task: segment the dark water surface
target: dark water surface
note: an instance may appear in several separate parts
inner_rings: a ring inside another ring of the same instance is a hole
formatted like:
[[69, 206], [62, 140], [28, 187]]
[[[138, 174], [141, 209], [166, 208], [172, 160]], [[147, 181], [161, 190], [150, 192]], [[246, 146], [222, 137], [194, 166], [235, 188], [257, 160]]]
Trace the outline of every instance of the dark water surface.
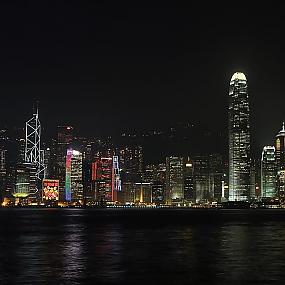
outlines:
[[0, 209], [1, 232], [0, 237], [0, 284], [249, 284], [285, 284], [285, 210], [165, 210], [126, 210], [42, 209]]

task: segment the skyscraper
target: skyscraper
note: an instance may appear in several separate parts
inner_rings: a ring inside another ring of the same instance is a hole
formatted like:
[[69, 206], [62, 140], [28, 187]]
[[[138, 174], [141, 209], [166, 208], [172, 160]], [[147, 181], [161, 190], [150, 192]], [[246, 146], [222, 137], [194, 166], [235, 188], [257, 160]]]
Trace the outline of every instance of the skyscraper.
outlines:
[[276, 136], [275, 145], [276, 153], [276, 157], [277, 169], [280, 170], [285, 170], [285, 130], [284, 121], [282, 127], [282, 128]]
[[143, 151], [142, 146], [138, 146], [136, 145], [134, 146], [130, 146], [122, 147], [119, 152], [120, 164], [120, 166], [122, 170], [122, 176], [124, 181], [127, 182], [141, 182], [143, 177]]
[[250, 127], [249, 104], [247, 80], [244, 74], [240, 72], [233, 73], [230, 83], [229, 96], [229, 149], [229, 201], [245, 201], [249, 198], [250, 190]]
[[277, 177], [277, 189], [278, 197], [283, 200], [284, 200], [285, 196], [285, 189], [284, 185], [285, 185], [284, 181], [285, 173], [285, 128], [284, 123], [283, 121], [282, 128], [276, 136], [275, 143], [276, 157]]
[[122, 190], [121, 180], [120, 178], [119, 159], [117, 155], [112, 157], [108, 157], [99, 159], [92, 163], [92, 178], [94, 186], [95, 194], [95, 198], [98, 202], [102, 201], [109, 202], [116, 202], [119, 194]]
[[51, 177], [54, 178], [59, 179], [60, 182], [59, 187], [59, 200], [61, 201], [65, 201], [66, 199], [65, 191], [66, 173], [66, 158], [67, 150], [70, 145], [73, 141], [73, 127], [71, 126], [58, 126], [57, 129], [57, 137], [55, 153], [56, 153], [55, 160], [55, 173], [56, 174]]
[[65, 193], [65, 201], [83, 204], [83, 191], [82, 170], [82, 153], [79, 151], [69, 148], [67, 151], [66, 160]]
[[217, 201], [221, 201], [222, 195], [222, 182], [224, 178], [224, 167], [222, 155], [221, 155], [217, 153], [212, 153], [214, 154], [209, 155], [209, 199], [212, 200]]
[[275, 151], [275, 147], [273, 146], [265, 146], [263, 149], [261, 163], [261, 192], [262, 198], [274, 198], [277, 196], [276, 187], [276, 166]]
[[194, 181], [194, 164], [192, 160], [188, 157], [189, 158], [184, 159], [183, 170], [183, 177], [184, 181], [183, 185], [184, 189], [184, 200], [188, 202], [192, 202], [195, 200]]
[[183, 188], [183, 157], [167, 157], [166, 160], [166, 204], [176, 203], [180, 203], [183, 202], [184, 197]]
[[209, 198], [209, 157], [206, 155], [198, 155], [196, 156], [195, 156], [193, 161], [194, 163], [194, 183], [195, 199], [198, 203], [207, 201]]

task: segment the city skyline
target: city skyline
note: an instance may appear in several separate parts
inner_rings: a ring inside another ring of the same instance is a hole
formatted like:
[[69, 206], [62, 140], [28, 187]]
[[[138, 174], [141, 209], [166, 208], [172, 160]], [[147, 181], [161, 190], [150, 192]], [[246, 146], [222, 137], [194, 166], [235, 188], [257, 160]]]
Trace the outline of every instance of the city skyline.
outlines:
[[284, 6], [273, 2], [259, 3], [212, 1], [146, 1], [11, 0], [0, 2], [0, 223], [0, 284], [258, 284], [285, 283], [285, 118], [283, 80], [285, 59]]

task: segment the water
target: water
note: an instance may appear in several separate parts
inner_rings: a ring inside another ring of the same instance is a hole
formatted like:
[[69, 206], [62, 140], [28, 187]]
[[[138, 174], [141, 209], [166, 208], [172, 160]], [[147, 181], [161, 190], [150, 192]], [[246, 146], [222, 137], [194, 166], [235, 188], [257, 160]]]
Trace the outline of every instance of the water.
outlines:
[[231, 283], [236, 284], [285, 284], [285, 210], [165, 210], [125, 210], [43, 209], [0, 209], [1, 232], [0, 237], [0, 284], [132, 284], [227, 284]]

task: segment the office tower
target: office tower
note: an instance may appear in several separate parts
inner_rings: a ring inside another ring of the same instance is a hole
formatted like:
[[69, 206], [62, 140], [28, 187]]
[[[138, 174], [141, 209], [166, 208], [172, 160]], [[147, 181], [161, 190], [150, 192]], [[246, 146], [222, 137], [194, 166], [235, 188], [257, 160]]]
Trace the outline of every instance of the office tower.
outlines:
[[134, 185], [134, 183], [132, 182], [123, 182], [122, 188], [124, 196], [124, 201], [126, 205], [130, 204], [130, 205], [134, 204], [135, 200]]
[[37, 179], [42, 180], [44, 176], [44, 168], [45, 170], [44, 161], [44, 151], [42, 150], [41, 135], [41, 124], [39, 120], [38, 111], [37, 109], [35, 113], [34, 113], [32, 118], [26, 122], [26, 128], [25, 151], [25, 162], [30, 163], [34, 163], [36, 167], [36, 175]]
[[165, 163], [160, 163], [162, 164], [154, 164], [146, 165], [144, 173], [144, 179], [142, 179], [146, 182], [151, 182], [158, 181], [162, 183], [165, 183], [166, 167]]
[[285, 128], [284, 123], [283, 121], [282, 128], [276, 136], [275, 140], [276, 158], [277, 169], [280, 170], [285, 170]]
[[52, 158], [56, 161], [54, 161], [55, 174], [52, 178], [60, 179], [58, 180], [60, 181], [59, 188], [59, 200], [61, 201], [65, 201], [66, 199], [65, 195], [66, 167], [66, 158], [67, 150], [73, 141], [73, 127], [71, 126], [58, 126], [57, 129], [57, 138], [56, 145], [54, 151], [56, 155]]
[[83, 189], [84, 203], [85, 205], [89, 205], [94, 204], [95, 200], [95, 194], [92, 188], [92, 145], [88, 142], [83, 148], [83, 166], [82, 170], [83, 176]]
[[247, 85], [247, 80], [244, 74], [240, 72], [236, 72], [231, 78], [229, 92], [229, 138], [229, 201], [244, 201], [248, 200], [250, 192], [250, 127], [249, 104]]
[[259, 174], [256, 168], [256, 163], [254, 159], [251, 159], [250, 164], [250, 194], [249, 196], [251, 200], [255, 200], [258, 197], [259, 193], [257, 192], [258, 186], [257, 179], [257, 175]]
[[19, 162], [25, 162], [25, 151], [26, 143], [25, 139], [21, 138], [17, 140], [18, 142], [18, 148], [19, 158]]
[[6, 190], [6, 156], [6, 150], [4, 149], [0, 149], [0, 203], [2, 202], [4, 195], [4, 194]]
[[11, 175], [8, 177], [11, 181], [11, 195], [17, 199], [16, 204], [20, 202], [26, 204], [36, 204], [40, 201], [38, 199], [40, 195], [39, 190], [37, 186], [38, 181], [37, 174], [37, 169], [35, 163], [27, 163], [18, 163], [11, 167], [10, 171]]
[[284, 201], [285, 199], [285, 170], [278, 170], [277, 173], [277, 182], [276, 180], [277, 188], [277, 194], [280, 200]]
[[261, 163], [261, 194], [262, 198], [274, 198], [277, 196], [276, 187], [276, 164], [275, 151], [275, 147], [273, 146], [265, 146], [263, 149]]
[[183, 202], [184, 197], [183, 188], [183, 157], [167, 157], [166, 160], [166, 204], [172, 204], [179, 203]]
[[144, 173], [144, 179], [142, 179], [146, 182], [152, 182], [156, 180], [156, 168], [157, 166], [152, 164], [150, 165], [146, 165]]
[[65, 146], [69, 144], [73, 141], [73, 132], [74, 130], [72, 126], [58, 126], [57, 129], [57, 141], [59, 145], [65, 145]]
[[135, 203], [138, 204], [151, 204], [152, 202], [152, 190], [151, 183], [147, 182], [140, 182], [134, 184], [134, 189]]
[[278, 197], [283, 200], [285, 197], [284, 186], [284, 182], [283, 182], [285, 167], [285, 128], [284, 123], [283, 121], [282, 128], [276, 136], [275, 141], [276, 160], [277, 174], [277, 189]]
[[16, 166], [15, 171], [14, 182], [12, 194], [15, 198], [26, 198], [29, 196], [30, 192], [30, 170], [25, 164], [21, 164]]
[[120, 171], [119, 162], [119, 157], [117, 156], [113, 156], [113, 160], [112, 177], [113, 182], [112, 189], [112, 201], [117, 201], [118, 199], [118, 194], [122, 192], [122, 187]]
[[143, 177], [143, 150], [141, 146], [127, 146], [122, 148], [121, 148], [119, 152], [120, 163], [120, 167], [122, 170], [122, 180], [126, 182], [138, 182], [142, 181]]
[[190, 202], [194, 202], [195, 200], [194, 180], [194, 162], [190, 158], [186, 158], [185, 160], [184, 158], [183, 169], [183, 177], [184, 183], [183, 181], [184, 193], [184, 197], [185, 201]]
[[65, 201], [70, 202], [82, 205], [83, 203], [83, 193], [82, 170], [82, 153], [79, 151], [70, 148], [67, 149], [66, 160], [66, 173], [65, 178], [66, 176], [65, 187]]
[[152, 198], [152, 203], [158, 205], [164, 204], [165, 202], [165, 183], [162, 183], [158, 181], [156, 181], [151, 184]]
[[209, 199], [212, 200], [220, 202], [222, 197], [222, 182], [224, 179], [224, 165], [222, 155], [217, 153], [215, 153], [209, 155]]
[[118, 195], [122, 190], [119, 165], [119, 159], [117, 155], [112, 157], [108, 157], [99, 159], [92, 163], [92, 176], [93, 186], [95, 193], [95, 197], [96, 201], [115, 202], [117, 201]]
[[[36, 172], [35, 174], [36, 178], [36, 189], [31, 192], [29, 197], [32, 203], [40, 202], [40, 194], [41, 194], [40, 190], [42, 186], [42, 180], [44, 177], [45, 172], [44, 157], [44, 150], [42, 149], [41, 134], [41, 124], [39, 119], [38, 108], [33, 114], [32, 118], [26, 122], [26, 127], [25, 150], [25, 163], [29, 164], [33, 164]], [[33, 168], [31, 165], [31, 172]]]
[[194, 164], [194, 180], [195, 198], [197, 203], [204, 202], [208, 201], [209, 197], [209, 161], [208, 156], [204, 155], [198, 155], [200, 156], [195, 156], [193, 160]]
[[51, 148], [47, 147], [44, 147], [44, 159], [45, 171], [44, 169], [45, 174], [44, 176], [45, 178], [50, 177], [52, 176], [51, 169], [51, 161], [52, 157]]

